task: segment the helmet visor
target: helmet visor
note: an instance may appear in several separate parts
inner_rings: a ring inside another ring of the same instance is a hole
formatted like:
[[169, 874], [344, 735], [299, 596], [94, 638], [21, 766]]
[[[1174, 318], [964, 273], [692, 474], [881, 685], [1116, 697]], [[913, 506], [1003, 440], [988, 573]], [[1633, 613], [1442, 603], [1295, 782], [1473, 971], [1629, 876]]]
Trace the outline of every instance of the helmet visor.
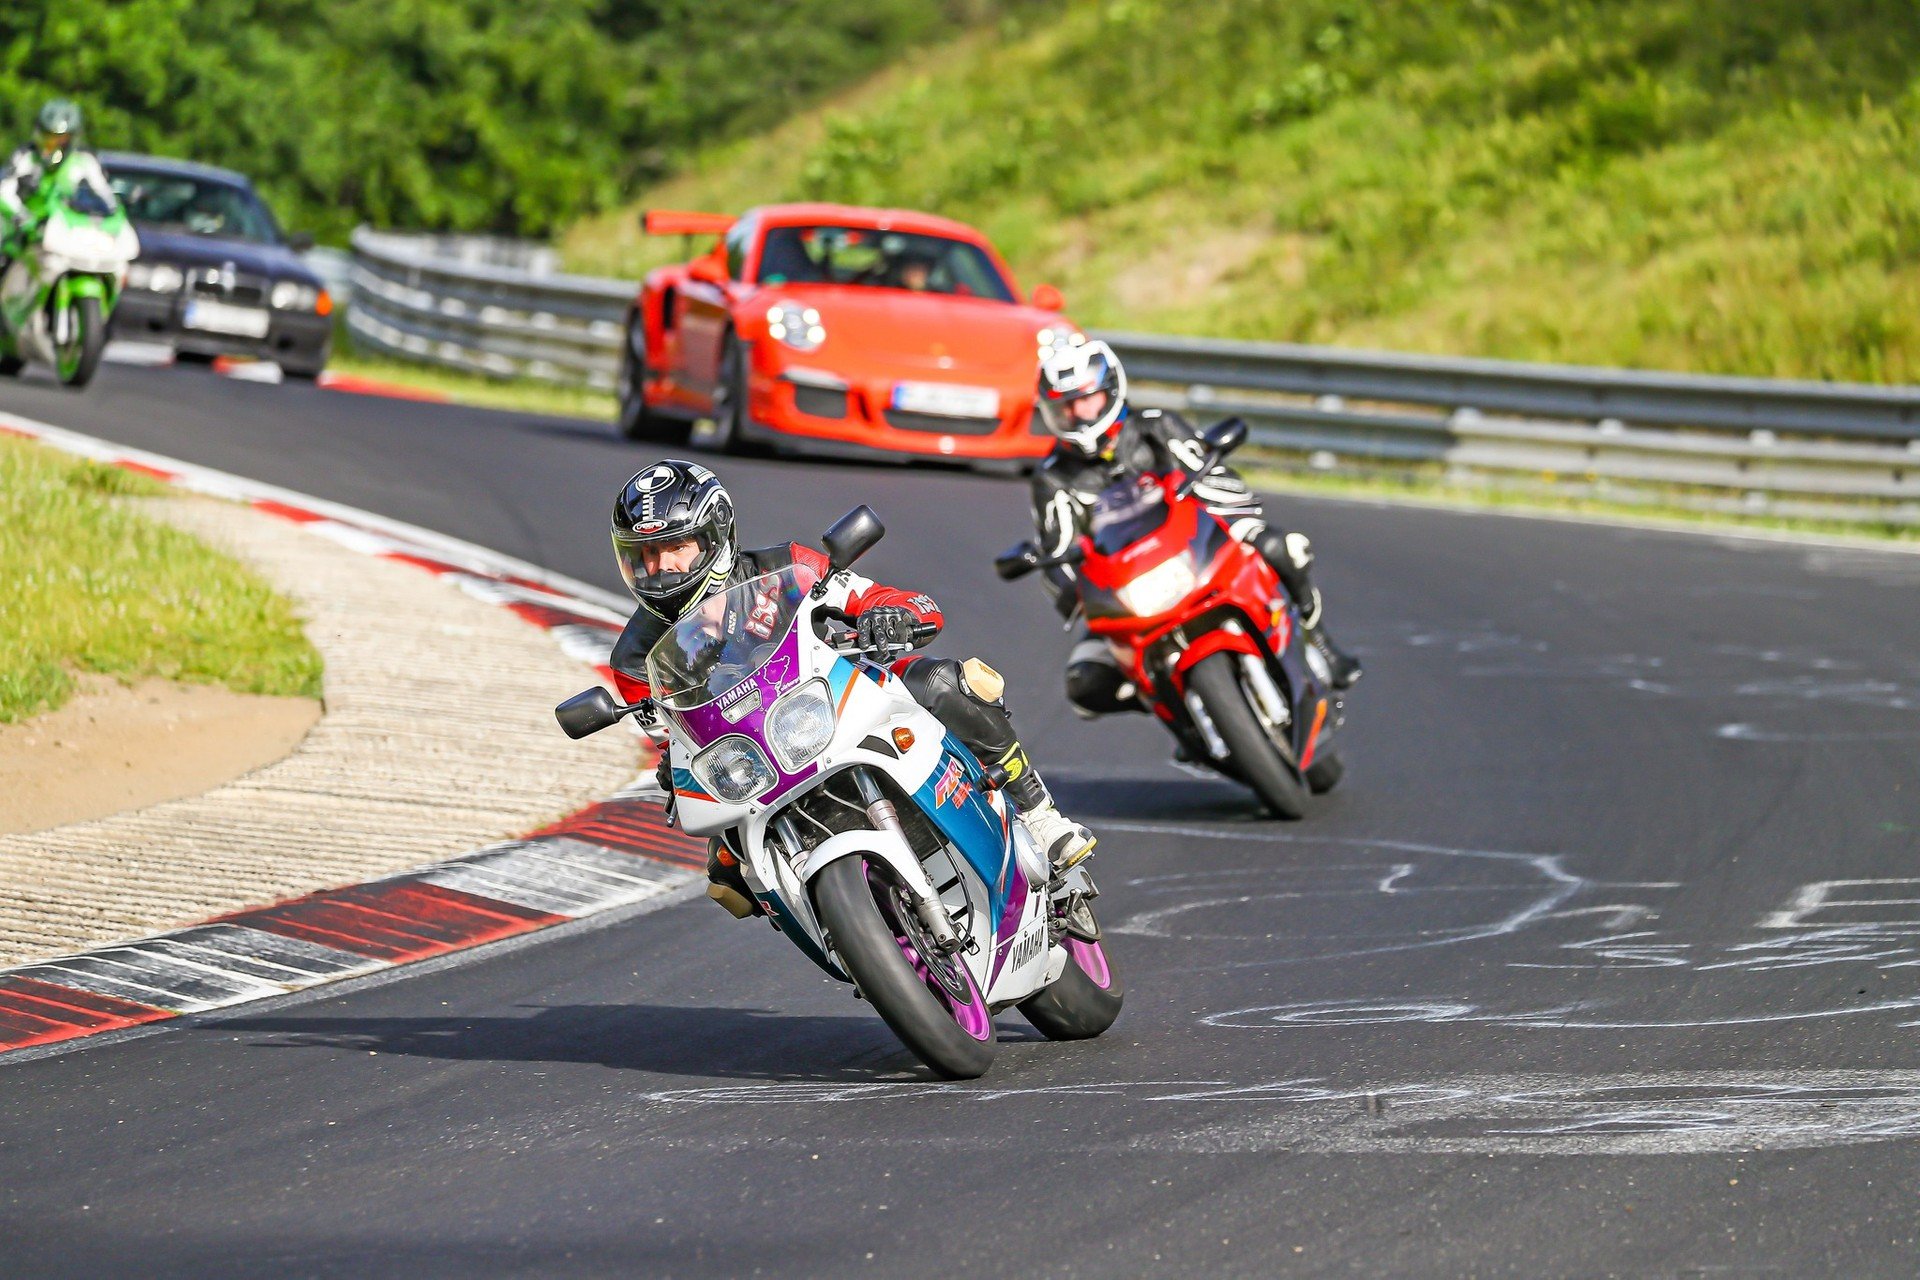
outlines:
[[657, 603], [669, 603], [699, 585], [711, 573], [722, 550], [721, 540], [713, 524], [704, 524], [693, 529], [682, 528], [645, 536], [622, 529], [613, 530], [612, 539], [620, 572], [629, 590], [637, 597]]
[[1043, 390], [1037, 398], [1042, 421], [1051, 433], [1066, 439], [1082, 439], [1099, 424], [1112, 402], [1112, 395], [1103, 385], [1055, 396]]

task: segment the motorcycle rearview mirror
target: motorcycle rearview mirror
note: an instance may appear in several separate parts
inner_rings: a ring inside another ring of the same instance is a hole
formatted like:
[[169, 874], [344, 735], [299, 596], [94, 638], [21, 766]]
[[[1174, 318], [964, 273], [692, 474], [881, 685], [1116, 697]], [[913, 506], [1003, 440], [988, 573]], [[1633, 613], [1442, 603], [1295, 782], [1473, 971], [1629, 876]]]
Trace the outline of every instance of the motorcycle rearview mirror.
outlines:
[[997, 574], [1003, 580], [1011, 581], [1023, 577], [1038, 568], [1040, 559], [1038, 549], [1031, 541], [1024, 541], [1008, 549], [995, 558], [994, 567]]
[[884, 537], [885, 529], [877, 514], [868, 506], [864, 504], [845, 514], [824, 533], [822, 542], [828, 554], [831, 572], [836, 573], [846, 570]]
[[555, 707], [554, 715], [563, 730], [570, 738], [580, 739], [610, 727], [626, 715], [639, 709], [640, 704], [623, 706], [615, 702], [607, 690], [601, 687], [595, 687], [570, 697]]
[[1243, 446], [1249, 434], [1249, 427], [1244, 419], [1236, 416], [1224, 420], [1208, 428], [1203, 434], [1203, 439], [1210, 452], [1220, 458]]

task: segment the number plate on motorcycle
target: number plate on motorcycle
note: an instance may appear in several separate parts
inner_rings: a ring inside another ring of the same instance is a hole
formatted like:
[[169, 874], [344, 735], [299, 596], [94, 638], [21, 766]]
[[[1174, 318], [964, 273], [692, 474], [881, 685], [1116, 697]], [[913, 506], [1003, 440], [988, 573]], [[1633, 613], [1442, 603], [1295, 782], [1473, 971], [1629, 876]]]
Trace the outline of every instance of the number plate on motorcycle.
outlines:
[[188, 302], [183, 315], [183, 323], [186, 327], [225, 334], [255, 338], [265, 338], [269, 327], [269, 315], [264, 309], [243, 307], [221, 302], [195, 299]]
[[935, 383], [901, 382], [894, 385], [891, 407], [907, 412], [959, 418], [996, 418], [1000, 412], [1000, 393], [994, 389]]

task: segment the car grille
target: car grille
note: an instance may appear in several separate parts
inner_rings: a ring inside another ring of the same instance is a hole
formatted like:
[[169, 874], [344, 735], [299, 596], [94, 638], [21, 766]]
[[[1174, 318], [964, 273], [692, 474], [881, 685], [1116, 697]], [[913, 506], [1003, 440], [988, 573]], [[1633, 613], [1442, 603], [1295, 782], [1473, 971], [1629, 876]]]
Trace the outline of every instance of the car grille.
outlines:
[[959, 436], [984, 436], [994, 434], [1001, 426], [999, 418], [967, 418], [910, 412], [890, 408], [883, 413], [886, 421], [897, 430]]
[[843, 389], [831, 389], [797, 384], [794, 389], [795, 406], [799, 412], [823, 418], [844, 419], [848, 412], [848, 392]]
[[244, 306], [265, 306], [270, 288], [270, 280], [264, 276], [238, 272], [227, 275], [210, 268], [199, 268], [188, 271], [188, 291], [193, 295]]

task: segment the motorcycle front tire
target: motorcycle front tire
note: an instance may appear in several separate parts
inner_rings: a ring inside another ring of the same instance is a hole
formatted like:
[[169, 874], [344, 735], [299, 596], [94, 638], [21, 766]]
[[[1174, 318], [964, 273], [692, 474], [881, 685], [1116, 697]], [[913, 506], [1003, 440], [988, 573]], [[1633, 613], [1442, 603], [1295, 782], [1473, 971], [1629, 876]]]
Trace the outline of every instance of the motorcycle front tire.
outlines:
[[72, 301], [73, 321], [78, 330], [77, 339], [70, 352], [56, 349], [56, 374], [64, 385], [73, 389], [84, 388], [91, 380], [100, 362], [106, 339], [105, 324], [99, 299], [92, 297], [82, 297]]
[[1271, 812], [1285, 819], [1299, 819], [1305, 814], [1306, 790], [1300, 777], [1283, 756], [1256, 715], [1237, 672], [1238, 655], [1222, 651], [1202, 659], [1187, 674], [1187, 687], [1197, 694], [1229, 752], [1235, 769]]
[[933, 1071], [946, 1079], [975, 1079], [988, 1071], [994, 1056], [993, 1029], [982, 998], [967, 979], [985, 1026], [985, 1040], [968, 1033], [905, 957], [893, 926], [882, 913], [863, 857], [855, 853], [835, 861], [821, 871], [812, 884], [816, 914], [826, 930], [833, 950], [861, 993], [909, 1050]]

